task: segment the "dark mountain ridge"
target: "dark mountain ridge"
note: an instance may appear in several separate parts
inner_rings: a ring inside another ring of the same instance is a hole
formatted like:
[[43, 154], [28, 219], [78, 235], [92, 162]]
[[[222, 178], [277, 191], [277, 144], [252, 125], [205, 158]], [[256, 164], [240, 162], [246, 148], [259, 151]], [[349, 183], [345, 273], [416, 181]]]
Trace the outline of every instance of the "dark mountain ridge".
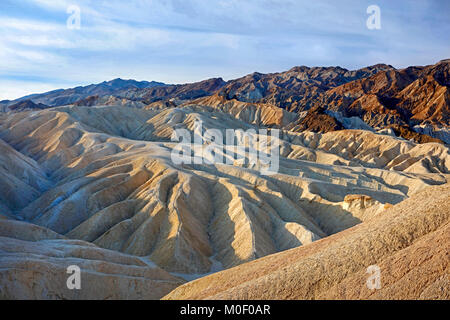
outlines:
[[254, 104], [260, 107], [271, 106], [298, 114], [301, 119], [289, 127], [302, 131], [307, 130], [321, 132], [340, 130], [344, 128], [339, 117], [349, 118], [356, 117], [375, 130], [391, 128], [394, 132], [407, 139], [413, 139], [417, 141], [432, 141], [421, 134], [426, 132], [432, 137], [436, 137], [450, 144], [449, 117], [450, 95], [450, 58], [428, 66], [413, 66], [399, 70], [388, 64], [378, 64], [352, 71], [341, 67], [316, 67], [296, 66], [285, 72], [264, 74], [256, 72], [234, 80], [225, 81], [221, 78], [214, 78], [194, 83], [170, 85], [154, 82], [117, 79], [88, 86], [54, 91], [38, 95], [34, 95], [3, 103], [12, 111], [19, 111], [36, 108], [36, 106], [10, 107], [27, 100], [42, 108], [73, 104], [81, 106], [118, 105], [141, 108], [156, 103], [163, 107], [175, 107], [182, 104], [196, 103], [207, 106], [214, 106], [237, 102]]

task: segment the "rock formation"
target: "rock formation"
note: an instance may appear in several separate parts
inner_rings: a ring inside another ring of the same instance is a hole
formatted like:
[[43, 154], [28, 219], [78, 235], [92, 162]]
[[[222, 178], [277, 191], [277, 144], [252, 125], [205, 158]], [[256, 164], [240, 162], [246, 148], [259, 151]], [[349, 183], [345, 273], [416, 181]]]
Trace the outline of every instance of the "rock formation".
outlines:
[[[427, 188], [401, 203], [384, 211], [376, 217], [357, 226], [311, 244], [273, 255], [188, 283], [176, 289], [164, 298], [169, 299], [428, 299], [450, 299], [449, 252], [450, 230], [449, 226], [450, 210], [448, 204], [450, 200], [450, 184]], [[380, 281], [378, 289], [367, 284], [372, 275], [370, 266], [379, 268]]]
[[[284, 73], [264, 75], [257, 73], [229, 82], [213, 79], [194, 84], [168, 85], [121, 80], [29, 97], [29, 102], [7, 102], [10, 109], [0, 113], [0, 243], [0, 298], [81, 299], [161, 298], [188, 280], [202, 278], [172, 291], [169, 298], [413, 298], [448, 298], [448, 279], [445, 275], [448, 265], [448, 207], [450, 168], [448, 140], [448, 61], [432, 66], [397, 70], [385, 64], [354, 71], [337, 68], [294, 68]], [[212, 128], [225, 137], [227, 130], [246, 130], [248, 139], [235, 155], [229, 155], [231, 146], [215, 150], [215, 155], [225, 160], [219, 163], [198, 162], [177, 164], [171, 155], [180, 146], [171, 139], [176, 128], [200, 138], [190, 151], [211, 161], [213, 155], [203, 150], [213, 145], [205, 133]], [[279, 166], [274, 174], [264, 174], [265, 161], [254, 161], [248, 151], [253, 148], [261, 155], [268, 155], [267, 145], [251, 142], [276, 129], [281, 133], [266, 143], [272, 147], [278, 144]], [[384, 289], [372, 292], [357, 286], [370, 263], [388, 271]], [[70, 264], [79, 265], [87, 282], [81, 291], [71, 291], [65, 286], [66, 270]], [[45, 102], [54, 107], [10, 108], [15, 104], [31, 105]], [[59, 100], [69, 105], [56, 106]]]

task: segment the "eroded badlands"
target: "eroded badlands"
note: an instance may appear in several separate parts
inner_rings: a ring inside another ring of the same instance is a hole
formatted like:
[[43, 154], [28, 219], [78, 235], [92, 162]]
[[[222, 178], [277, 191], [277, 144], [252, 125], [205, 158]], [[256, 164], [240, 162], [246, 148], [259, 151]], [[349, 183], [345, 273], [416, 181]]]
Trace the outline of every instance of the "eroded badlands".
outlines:
[[[0, 186], [0, 298], [144, 298], [159, 299], [187, 281], [217, 271], [238, 267], [188, 284], [170, 293], [169, 298], [303, 298], [368, 297], [370, 293], [354, 291], [353, 283], [359, 281], [363, 266], [377, 262], [395, 270], [405, 267], [406, 260], [397, 261], [403, 253], [408, 259], [423, 251], [429, 240], [440, 244], [422, 255], [442, 255], [426, 287], [409, 294], [401, 292], [408, 282], [392, 279], [392, 286], [383, 297], [395, 298], [448, 296], [448, 284], [443, 295], [438, 292], [448, 280], [448, 237], [448, 185], [450, 174], [449, 146], [439, 143], [420, 144], [390, 135], [365, 130], [345, 130], [326, 133], [296, 132], [285, 126], [297, 116], [287, 112], [243, 103], [227, 107], [187, 103], [180, 106], [137, 108], [113, 106], [103, 107], [70, 106], [0, 115]], [[274, 126], [281, 128], [279, 173], [262, 176], [259, 166], [215, 164], [175, 165], [169, 156], [176, 144], [170, 139], [174, 129], [184, 128], [192, 132], [195, 121], [202, 121], [204, 129], [246, 129]], [[80, 264], [86, 284], [81, 291], [73, 292], [65, 287], [67, 265]], [[313, 262], [334, 270], [332, 275], [325, 277]], [[209, 282], [221, 281], [217, 290], [206, 289]], [[425, 214], [434, 203], [424, 202], [431, 199], [441, 206]], [[422, 194], [423, 202], [406, 199]], [[272, 276], [275, 284], [270, 290], [265, 288]], [[233, 282], [243, 272], [253, 275]], [[289, 282], [288, 278], [298, 278], [298, 282]], [[296, 260], [289, 266], [291, 254]], [[396, 237], [397, 232], [402, 232], [402, 239]], [[316, 261], [308, 258], [314, 252]], [[334, 267], [342, 259], [339, 270]], [[314, 282], [322, 274], [323, 280]]]

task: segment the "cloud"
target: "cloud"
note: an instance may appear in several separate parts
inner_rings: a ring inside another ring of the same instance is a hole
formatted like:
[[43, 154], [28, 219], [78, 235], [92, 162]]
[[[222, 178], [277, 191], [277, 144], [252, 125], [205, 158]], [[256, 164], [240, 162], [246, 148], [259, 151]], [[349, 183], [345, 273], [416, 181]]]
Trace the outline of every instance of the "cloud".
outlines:
[[3, 36], [7, 32], [13, 30], [23, 32], [49, 32], [57, 30], [61, 27], [53, 23], [49, 23], [37, 20], [27, 19], [9, 18], [3, 16], [0, 20], [0, 28], [3, 32]]
[[[136, 0], [129, 1], [59, 0], [22, 0], [12, 2], [5, 0], [0, 15], [0, 80], [46, 76], [57, 80], [47, 85], [72, 83], [87, 84], [117, 77], [164, 81], [174, 83], [194, 81], [213, 76], [222, 76], [229, 79], [255, 71], [270, 72], [285, 70], [295, 65], [340, 65], [351, 69], [379, 62], [389, 63], [399, 67], [409, 64], [427, 64], [446, 57], [450, 51], [450, 27], [448, 23], [448, 5], [438, 1], [377, 1], [382, 10], [382, 30], [376, 31], [366, 29], [367, 7], [372, 1], [350, 1], [262, 0]], [[81, 9], [81, 30], [69, 30], [66, 26], [68, 5], [78, 5]]]

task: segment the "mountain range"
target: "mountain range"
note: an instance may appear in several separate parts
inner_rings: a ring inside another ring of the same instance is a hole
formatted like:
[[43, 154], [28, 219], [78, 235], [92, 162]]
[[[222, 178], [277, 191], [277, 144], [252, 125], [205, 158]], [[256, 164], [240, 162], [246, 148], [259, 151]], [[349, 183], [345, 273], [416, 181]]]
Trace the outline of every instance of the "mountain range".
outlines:
[[19, 111], [67, 105], [91, 106], [102, 105], [118, 105], [144, 108], [156, 105], [181, 105], [193, 102], [204, 105], [215, 105], [219, 103], [245, 103], [275, 107], [299, 115], [288, 125], [300, 131], [307, 130], [323, 133], [342, 129], [361, 128], [376, 130], [387, 129], [406, 139], [413, 139], [417, 142], [450, 142], [449, 126], [450, 84], [450, 60], [443, 60], [434, 65], [422, 67], [410, 67], [403, 69], [396, 69], [390, 65], [380, 64], [352, 71], [339, 67], [295, 67], [285, 72], [268, 74], [254, 73], [238, 79], [228, 81], [218, 78], [182, 85], [167, 85], [163, 83], [117, 79], [94, 85], [27, 96], [13, 101], [0, 101], [0, 109], [7, 111]]

